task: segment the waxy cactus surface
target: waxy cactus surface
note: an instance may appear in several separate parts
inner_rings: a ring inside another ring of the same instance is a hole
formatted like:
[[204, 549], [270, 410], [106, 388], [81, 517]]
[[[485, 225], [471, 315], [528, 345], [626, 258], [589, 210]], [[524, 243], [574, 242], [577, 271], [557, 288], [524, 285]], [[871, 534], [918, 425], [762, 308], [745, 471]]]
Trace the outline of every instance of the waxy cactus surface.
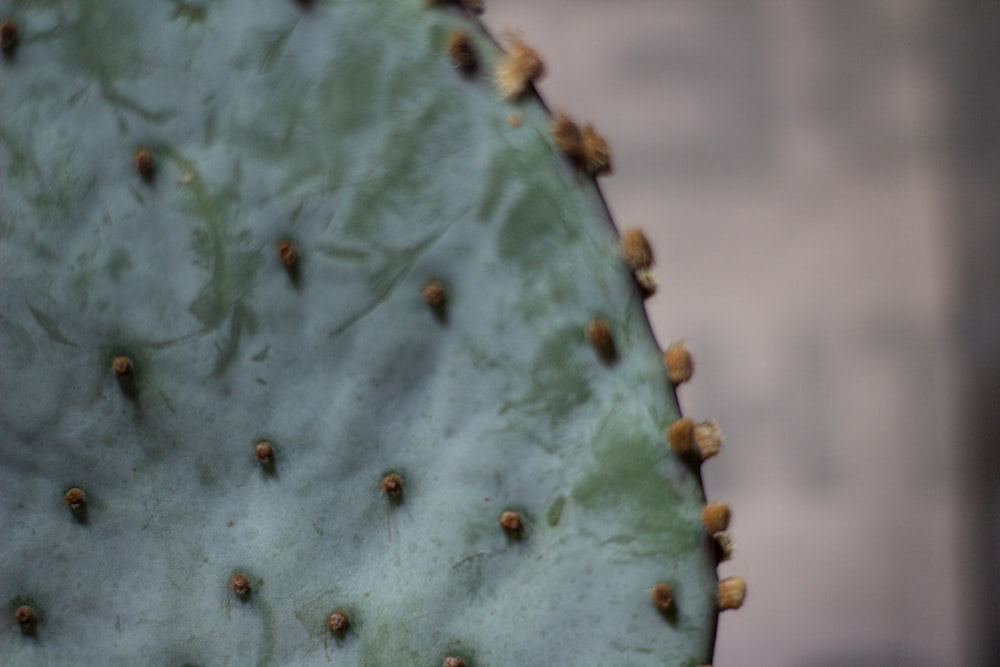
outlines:
[[0, 262], [0, 530], [0, 597], [9, 608], [0, 632], [3, 665], [409, 665], [610, 665], [693, 667], [710, 661], [720, 603], [714, 542], [702, 522], [704, 498], [696, 460], [672, 452], [664, 431], [681, 416], [634, 277], [592, 176], [556, 147], [550, 114], [532, 91], [506, 100], [494, 77], [504, 54], [464, 6], [413, 0], [0, 0], [0, 16], [18, 37], [0, 60]]

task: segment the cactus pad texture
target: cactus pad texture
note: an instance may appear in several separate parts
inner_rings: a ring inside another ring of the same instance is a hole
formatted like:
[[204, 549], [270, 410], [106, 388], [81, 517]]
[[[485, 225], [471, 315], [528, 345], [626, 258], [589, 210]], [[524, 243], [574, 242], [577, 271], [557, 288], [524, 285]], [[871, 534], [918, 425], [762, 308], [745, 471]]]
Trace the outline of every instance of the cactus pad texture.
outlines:
[[2, 237], [0, 420], [0, 596], [8, 608], [0, 634], [3, 665], [468, 665], [612, 665], [693, 667], [710, 661], [719, 606], [715, 545], [702, 522], [704, 499], [697, 461], [674, 454], [663, 433], [681, 414], [633, 276], [590, 170], [560, 152], [550, 131], [551, 115], [533, 92], [505, 100], [493, 78], [504, 53], [464, 6], [415, 0], [161, 0], [0, 0], [0, 14], [18, 35], [0, 62], [0, 230]]

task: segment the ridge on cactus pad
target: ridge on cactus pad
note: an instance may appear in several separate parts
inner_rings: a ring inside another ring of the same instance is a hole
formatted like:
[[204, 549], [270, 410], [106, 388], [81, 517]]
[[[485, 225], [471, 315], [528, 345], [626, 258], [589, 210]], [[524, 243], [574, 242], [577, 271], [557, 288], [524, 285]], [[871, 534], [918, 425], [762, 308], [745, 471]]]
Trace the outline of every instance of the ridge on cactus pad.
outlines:
[[[9, 609], [0, 630], [3, 665], [469, 665], [613, 665], [691, 667], [710, 662], [720, 604], [714, 540], [704, 526], [699, 460], [672, 452], [664, 433], [682, 414], [644, 312], [642, 290], [619, 249], [618, 235], [587, 166], [561, 153], [551, 132], [552, 116], [531, 88], [506, 100], [493, 75], [505, 55], [465, 4], [404, 0], [170, 0], [0, 0], [0, 17], [17, 37], [0, 60], [0, 396], [0, 597]], [[729, 582], [724, 606], [739, 606], [742, 579]]]

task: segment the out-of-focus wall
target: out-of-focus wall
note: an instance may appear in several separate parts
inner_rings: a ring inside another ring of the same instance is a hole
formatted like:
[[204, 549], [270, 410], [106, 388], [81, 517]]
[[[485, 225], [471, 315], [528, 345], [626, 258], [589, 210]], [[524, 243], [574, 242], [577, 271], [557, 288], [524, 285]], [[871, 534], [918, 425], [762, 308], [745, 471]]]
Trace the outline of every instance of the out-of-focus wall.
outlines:
[[915, 0], [660, 0], [492, 0], [484, 19], [494, 31], [515, 27], [545, 55], [550, 71], [540, 88], [548, 103], [596, 124], [615, 150], [615, 173], [603, 186], [619, 225], [645, 226], [658, 254], [659, 294], [650, 301], [650, 316], [661, 345], [684, 337], [697, 355], [696, 380], [681, 389], [682, 404], [689, 415], [719, 417], [729, 436], [724, 454], [704, 467], [708, 496], [732, 503], [738, 554], [720, 573], [747, 575], [750, 593], [744, 610], [722, 616], [716, 666], [756, 667], [979, 664], [983, 628], [968, 598], [969, 525], [959, 521], [970, 505], [961, 488], [961, 355], [954, 319], [964, 283], [956, 207], [956, 129], [968, 109], [955, 101], [954, 69], [975, 66], [951, 51], [964, 49], [966, 24], [1000, 17], [990, 6], [972, 18], [956, 10], [958, 4]]
[[963, 529], [965, 614], [972, 657], [968, 664], [1000, 665], [1000, 463], [1000, 75], [1000, 2], [965, 1], [949, 7], [955, 20], [942, 52], [940, 76], [952, 100], [950, 117], [951, 195], [953, 254], [959, 284], [953, 299], [956, 316], [952, 328], [961, 361], [959, 479], [963, 508], [959, 519]]

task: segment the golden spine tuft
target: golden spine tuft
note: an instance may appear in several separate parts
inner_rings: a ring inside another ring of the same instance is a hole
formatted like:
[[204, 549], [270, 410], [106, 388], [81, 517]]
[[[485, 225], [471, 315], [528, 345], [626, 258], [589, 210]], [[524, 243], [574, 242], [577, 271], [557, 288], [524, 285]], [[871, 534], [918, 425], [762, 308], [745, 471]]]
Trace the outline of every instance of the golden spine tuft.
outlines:
[[518, 34], [512, 33], [507, 35], [509, 46], [507, 52], [500, 60], [496, 68], [495, 75], [496, 84], [503, 98], [509, 101], [517, 100], [530, 90], [532, 84], [544, 75], [545, 71], [544, 63], [536, 50], [526, 44]]

